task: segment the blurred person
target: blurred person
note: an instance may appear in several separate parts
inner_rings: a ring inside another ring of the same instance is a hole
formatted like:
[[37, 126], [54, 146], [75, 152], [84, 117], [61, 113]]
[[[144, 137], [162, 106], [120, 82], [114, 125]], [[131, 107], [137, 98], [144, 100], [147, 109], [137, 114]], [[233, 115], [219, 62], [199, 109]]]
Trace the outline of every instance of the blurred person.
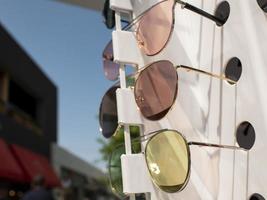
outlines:
[[9, 200], [8, 195], [8, 186], [6, 184], [0, 183], [0, 200]]
[[8, 190], [4, 188], [0, 188], [0, 200], [9, 200], [8, 195]]
[[32, 182], [32, 187], [31, 191], [27, 192], [22, 199], [23, 200], [54, 200], [51, 193], [46, 190], [45, 185], [45, 178], [41, 175], [37, 175], [39, 176], [35, 176]]

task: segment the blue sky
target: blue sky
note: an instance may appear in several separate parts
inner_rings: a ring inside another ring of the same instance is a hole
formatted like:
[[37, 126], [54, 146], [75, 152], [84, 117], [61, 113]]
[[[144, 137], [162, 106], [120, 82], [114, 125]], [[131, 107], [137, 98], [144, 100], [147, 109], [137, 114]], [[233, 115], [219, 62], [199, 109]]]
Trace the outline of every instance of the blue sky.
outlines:
[[101, 136], [97, 118], [99, 105], [103, 94], [113, 83], [106, 80], [103, 75], [101, 54], [104, 47], [111, 37], [111, 32], [107, 30], [102, 22], [102, 17], [100, 13], [50, 0], [0, 0], [0, 21], [28, 53], [38, 63], [41, 68], [58, 87], [59, 106], [58, 131], [59, 144], [73, 152], [88, 161], [102, 168], [104, 164], [94, 162], [100, 158], [98, 151], [99, 145], [95, 140]]

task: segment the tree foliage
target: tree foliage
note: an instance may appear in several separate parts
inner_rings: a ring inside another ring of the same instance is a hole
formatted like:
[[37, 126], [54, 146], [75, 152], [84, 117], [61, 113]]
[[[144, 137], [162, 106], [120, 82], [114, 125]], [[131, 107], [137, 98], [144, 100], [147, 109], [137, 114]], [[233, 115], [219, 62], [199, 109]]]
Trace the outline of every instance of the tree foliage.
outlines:
[[[114, 136], [107, 140], [107, 139], [98, 138], [98, 142], [100, 143], [102, 147], [99, 150], [102, 156], [101, 160], [105, 161], [106, 163], [107, 164], [108, 164], [109, 158], [113, 150], [118, 146], [122, 144], [124, 144], [124, 129], [122, 126], [114, 135]], [[131, 139], [133, 139], [139, 137], [140, 135], [139, 127], [137, 126], [130, 126], [130, 131]], [[140, 150], [140, 142], [136, 142], [132, 143], [132, 148], [134, 151], [135, 152], [139, 152]]]

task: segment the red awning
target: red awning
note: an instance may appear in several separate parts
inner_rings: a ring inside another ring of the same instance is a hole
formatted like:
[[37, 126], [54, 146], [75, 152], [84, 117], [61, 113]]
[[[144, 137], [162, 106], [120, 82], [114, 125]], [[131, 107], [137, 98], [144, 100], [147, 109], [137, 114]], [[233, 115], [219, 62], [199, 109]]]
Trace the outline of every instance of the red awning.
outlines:
[[61, 186], [60, 181], [54, 171], [49, 162], [47, 158], [39, 154], [30, 151], [22, 147], [13, 144], [12, 146], [11, 144], [11, 148], [18, 160], [27, 177], [27, 181], [31, 181], [34, 177], [38, 175], [42, 175], [44, 176], [46, 181], [46, 185], [52, 187]]
[[25, 177], [23, 172], [18, 163], [14, 157], [8, 146], [4, 141], [5, 140], [0, 139], [0, 178], [7, 179], [11, 181], [16, 181], [21, 182], [25, 181]]

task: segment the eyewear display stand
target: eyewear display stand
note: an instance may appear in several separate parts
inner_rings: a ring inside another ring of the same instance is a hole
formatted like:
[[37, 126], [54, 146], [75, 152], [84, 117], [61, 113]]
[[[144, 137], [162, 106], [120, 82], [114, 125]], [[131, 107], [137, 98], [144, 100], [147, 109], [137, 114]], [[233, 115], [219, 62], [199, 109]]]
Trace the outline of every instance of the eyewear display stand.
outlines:
[[[121, 162], [124, 193], [130, 196], [130, 200], [135, 200], [135, 193], [146, 193], [146, 200], [164, 200], [187, 199], [220, 200], [228, 199], [237, 200], [249, 199], [253, 193], [258, 193], [267, 198], [266, 184], [267, 178], [266, 170], [267, 166], [266, 157], [262, 152], [265, 148], [267, 139], [266, 135], [267, 129], [265, 118], [267, 108], [261, 99], [267, 99], [266, 94], [263, 89], [267, 80], [265, 72], [265, 65], [267, 57], [262, 54], [263, 48], [267, 43], [263, 38], [267, 35], [266, 22], [266, 16], [255, 1], [231, 0], [227, 1], [232, 9], [229, 18], [224, 27], [218, 27], [210, 21], [177, 5], [175, 9], [175, 25], [173, 33], [167, 46], [159, 55], [149, 57], [144, 55], [138, 47], [134, 33], [121, 30], [120, 12], [126, 13], [135, 17], [159, 1], [155, 0], [111, 0], [111, 6], [116, 12], [116, 30], [112, 33], [114, 57], [114, 61], [120, 64], [120, 80], [121, 88], [117, 90], [118, 121], [124, 128], [126, 154], [121, 157]], [[187, 108], [190, 112], [184, 113], [189, 120], [189, 125], [180, 126], [179, 123], [183, 123], [183, 117], [176, 113], [172, 112], [165, 119], [155, 123], [161, 128], [169, 128], [178, 129], [197, 141], [211, 141], [215, 143], [236, 145], [236, 128], [243, 121], [248, 121], [253, 124], [257, 134], [255, 146], [247, 155], [230, 150], [207, 149], [196, 147], [192, 147], [192, 165], [191, 176], [187, 187], [179, 193], [166, 193], [157, 188], [151, 181], [143, 153], [132, 154], [129, 125], [140, 125], [141, 129], [141, 135], [148, 132], [147, 123], [138, 111], [132, 90], [126, 87], [125, 65], [131, 65], [135, 67], [142, 67], [154, 60], [167, 59], [176, 64], [180, 64], [206, 67], [205, 70], [219, 73], [224, 72], [227, 62], [236, 55], [242, 61], [243, 71], [240, 80], [236, 85], [231, 85], [225, 81], [219, 81], [205, 77], [183, 73], [178, 81], [185, 81], [177, 85], [184, 94], [178, 94], [178, 98], [184, 98], [180, 102], [187, 102]], [[210, 13], [216, 9], [216, 5], [221, 1], [188, 1], [192, 4]], [[196, 92], [196, 98], [190, 98], [188, 94], [189, 88]], [[194, 114], [194, 106], [199, 108], [198, 114]], [[201, 124], [198, 126], [189, 127], [196, 124]]]
[[[114, 57], [114, 61], [116, 62], [135, 65], [134, 66], [142, 64], [143, 65], [145, 64], [143, 58], [142, 60], [142, 56], [141, 52], [138, 47], [136, 41], [136, 39], [133, 32], [118, 30], [112, 32], [113, 49]], [[124, 45], [127, 44], [127, 46]]]
[[[145, 161], [144, 154], [131, 154], [131, 142], [129, 129], [129, 125], [139, 125], [143, 126], [144, 122], [136, 106], [132, 90], [126, 87], [125, 64], [130, 64], [137, 68], [141, 67], [150, 62], [151, 57], [143, 55], [137, 44], [134, 32], [121, 31], [120, 13], [116, 11], [116, 25], [117, 29], [112, 33], [113, 49], [115, 62], [120, 63], [120, 78], [121, 88], [117, 90], [116, 95], [117, 93], [118, 122], [124, 126], [126, 154], [121, 157], [121, 161], [123, 185], [123, 190], [125, 194], [129, 195], [130, 200], [135, 200], [135, 194], [146, 193], [146, 200], [162, 200], [167, 199], [171, 200], [177, 198], [177, 195], [168, 194], [161, 191], [154, 185], [149, 175]], [[176, 53], [179, 55], [186, 55], [186, 54], [181, 47], [180, 42], [176, 42]], [[161, 120], [160, 127], [164, 128], [171, 127], [167, 120]], [[148, 7], [153, 5], [158, 1], [147, 1], [145, 7], [139, 7], [143, 10], [146, 6]], [[138, 12], [135, 12], [135, 8], [141, 5], [134, 5], [133, 15], [136, 16]], [[140, 135], [144, 134], [142, 128]]]
[[[150, 192], [153, 187], [146, 167], [143, 154], [131, 154], [131, 143], [129, 125], [140, 125], [140, 134], [143, 135], [143, 121], [141, 115], [136, 106], [134, 97], [133, 90], [129, 88], [126, 88], [126, 83], [125, 68], [124, 64], [132, 64], [133, 66], [142, 65], [146, 63], [142, 60], [142, 55], [136, 43], [134, 33], [121, 30], [120, 13], [117, 11], [126, 11], [125, 7], [130, 8], [128, 3], [132, 3], [129, 1], [125, 1], [121, 4], [118, 3], [122, 0], [111, 0], [111, 7], [116, 11], [116, 30], [112, 34], [113, 47], [114, 57], [114, 61], [120, 64], [120, 78], [121, 88], [117, 89], [116, 93], [117, 99], [118, 119], [118, 123], [124, 126], [125, 146], [126, 154], [121, 157], [122, 172], [123, 182], [123, 189], [125, 194], [129, 195], [130, 200], [135, 200], [135, 194], [146, 193]], [[154, 197], [150, 198], [148, 194], [146, 194], [146, 199], [158, 199]]]
[[132, 5], [130, 0], [123, 0], [125, 1], [119, 0], [110, 0], [110, 8], [115, 11], [118, 12], [126, 13], [130, 14], [133, 10]]
[[[131, 11], [131, 2], [127, 0], [123, 2], [120, 0], [111, 0], [111, 8], [116, 11], [115, 17], [116, 23], [116, 31], [113, 32], [112, 37], [113, 41], [114, 61], [120, 64], [120, 84], [121, 88], [116, 91], [117, 102], [118, 116], [118, 123], [124, 126], [125, 151], [126, 155], [123, 156], [127, 157], [131, 157], [132, 155], [131, 143], [130, 130], [130, 125], [137, 125], [142, 126], [142, 121], [140, 115], [137, 110], [134, 106], [134, 96], [132, 90], [126, 87], [126, 79], [125, 68], [124, 63], [130, 63], [134, 64], [134, 62], [129, 62], [129, 59], [124, 59], [125, 55], [123, 55], [124, 52], [133, 53], [138, 51], [132, 51], [133, 48], [126, 48], [129, 50], [125, 51], [125, 46], [122, 46], [123, 42], [119, 41], [125, 37], [119, 36], [115, 33], [121, 33], [121, 17], [119, 11]], [[125, 166], [128, 164], [122, 164], [122, 171], [124, 171], [123, 179], [123, 183], [125, 189], [128, 183], [132, 183], [128, 179], [132, 177], [127, 178], [127, 172], [131, 172], [129, 170], [125, 170]], [[124, 192], [129, 196], [129, 200], [135, 200], [135, 193], [131, 188], [126, 192], [124, 188]], [[139, 163], [139, 166], [142, 165], [142, 162], [133, 162], [135, 163]], [[132, 40], [136, 39], [132, 37]], [[133, 42], [130, 44], [134, 44]], [[142, 130], [142, 128], [139, 129]]]
[[137, 107], [132, 105], [135, 105], [134, 95], [132, 89], [128, 88], [118, 88], [116, 92], [117, 101], [118, 119], [118, 123], [120, 124], [124, 124], [139, 125], [143, 124], [142, 119], [139, 112], [137, 111]]
[[122, 155], [121, 160], [122, 167], [123, 185], [124, 192], [127, 194], [132, 193], [146, 193], [151, 191], [152, 189], [151, 181], [146, 167], [144, 155], [141, 152], [140, 154], [124, 155]]
[[110, 0], [110, 8], [115, 11], [119, 13], [120, 13], [121, 20], [122, 19], [127, 21], [131, 20], [132, 11], [133, 11], [132, 5], [130, 1], [131, 0], [120, 1], [122, 0]]

